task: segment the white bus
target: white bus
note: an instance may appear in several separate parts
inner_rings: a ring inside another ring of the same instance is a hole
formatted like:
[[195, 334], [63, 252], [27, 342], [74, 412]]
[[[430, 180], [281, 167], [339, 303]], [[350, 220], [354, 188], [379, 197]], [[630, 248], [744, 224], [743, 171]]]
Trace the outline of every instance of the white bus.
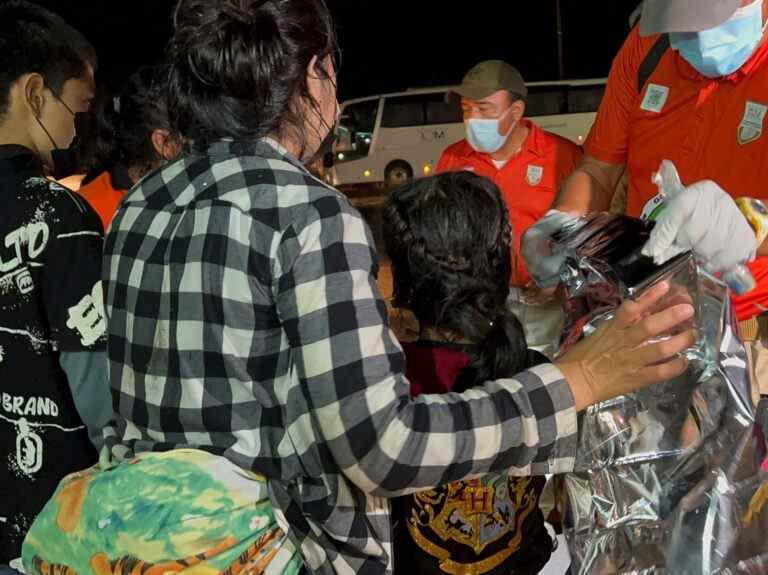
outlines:
[[[464, 138], [464, 126], [459, 101], [449, 101], [450, 86], [410, 90], [406, 92], [375, 96], [347, 101], [342, 104], [338, 139], [334, 147], [332, 167], [330, 157], [326, 161], [326, 180], [336, 187], [364, 184], [383, 184], [391, 188], [417, 178], [433, 173], [442, 152], [450, 145]], [[583, 143], [593, 122], [605, 89], [605, 79], [529, 83], [526, 116], [546, 130], [571, 139], [579, 144]]]

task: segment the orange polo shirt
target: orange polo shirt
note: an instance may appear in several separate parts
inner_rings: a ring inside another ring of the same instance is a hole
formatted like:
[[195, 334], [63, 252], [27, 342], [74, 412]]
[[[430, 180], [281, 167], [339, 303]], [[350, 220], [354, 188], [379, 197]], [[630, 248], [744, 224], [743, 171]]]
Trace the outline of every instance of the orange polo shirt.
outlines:
[[467, 170], [490, 179], [500, 188], [508, 208], [513, 231], [512, 254], [513, 264], [512, 285], [525, 286], [530, 283], [531, 278], [520, 255], [520, 242], [522, 234], [549, 210], [562, 183], [573, 171], [580, 162], [582, 154], [580, 147], [569, 140], [543, 130], [525, 118], [522, 123], [529, 129], [529, 133], [519, 153], [512, 157], [501, 168], [497, 167], [489, 154], [476, 152], [465, 139], [453, 145], [443, 152], [436, 169], [438, 173], [442, 172]]
[[[605, 94], [595, 123], [585, 144], [586, 153], [604, 162], [627, 165], [629, 173], [627, 214], [655, 218], [658, 214], [658, 190], [650, 179], [664, 158], [675, 162], [684, 185], [705, 179], [713, 180], [734, 197], [743, 196], [768, 199], [768, 130], [765, 125], [768, 108], [768, 43], [764, 43], [740, 70], [724, 78], [711, 79], [701, 75], [671, 48], [666, 52], [640, 93], [637, 86], [637, 70], [658, 36], [642, 38], [635, 27], [614, 61]], [[738, 319], [745, 320], [759, 314], [768, 306], [768, 258], [759, 258], [750, 265], [759, 287], [743, 297], [733, 297]]]
[[120, 202], [128, 190], [115, 188], [112, 176], [109, 171], [106, 171], [98, 177], [79, 189], [79, 194], [85, 198], [98, 214], [102, 221], [104, 230], [107, 230]]

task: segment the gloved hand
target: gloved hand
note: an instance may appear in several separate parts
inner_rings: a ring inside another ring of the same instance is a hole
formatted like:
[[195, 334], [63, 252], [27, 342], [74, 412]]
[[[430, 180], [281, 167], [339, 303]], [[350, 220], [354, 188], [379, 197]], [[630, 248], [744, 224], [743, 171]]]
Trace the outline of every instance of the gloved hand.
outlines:
[[690, 250], [708, 271], [713, 273], [734, 271], [739, 265], [754, 260], [758, 246], [755, 232], [732, 198], [716, 182], [705, 180], [690, 185], [673, 194], [668, 194], [666, 206], [641, 253], [652, 258], [656, 264], [662, 264], [677, 255]]
[[549, 288], [557, 285], [560, 280], [560, 271], [566, 257], [564, 253], [553, 253], [551, 239], [553, 235], [567, 226], [575, 224], [578, 220], [576, 216], [552, 209], [540, 220], [525, 232], [521, 241], [521, 252], [526, 264], [528, 271], [538, 286], [544, 288]]

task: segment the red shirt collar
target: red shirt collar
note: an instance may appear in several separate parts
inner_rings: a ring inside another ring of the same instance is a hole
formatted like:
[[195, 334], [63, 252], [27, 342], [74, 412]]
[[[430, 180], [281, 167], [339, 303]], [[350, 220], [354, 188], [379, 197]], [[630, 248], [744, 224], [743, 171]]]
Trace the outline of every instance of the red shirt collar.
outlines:
[[539, 157], [542, 157], [546, 155], [546, 140], [544, 131], [540, 127], [529, 120], [524, 118], [522, 121], [523, 125], [528, 128], [529, 132], [522, 146], [521, 153], [525, 152], [529, 152]]

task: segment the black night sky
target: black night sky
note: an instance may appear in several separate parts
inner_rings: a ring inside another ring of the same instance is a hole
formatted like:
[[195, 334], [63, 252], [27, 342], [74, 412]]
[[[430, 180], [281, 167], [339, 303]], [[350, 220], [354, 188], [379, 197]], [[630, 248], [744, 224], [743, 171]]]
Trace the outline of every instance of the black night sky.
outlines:
[[[518, 67], [528, 81], [557, 79], [556, 0], [525, 2], [521, 0], [500, 0], [473, 2], [425, 0], [328, 0], [336, 19], [342, 51], [340, 98], [344, 99], [416, 87], [457, 83], [468, 69], [481, 60], [494, 58], [504, 59]], [[100, 60], [99, 79], [115, 89], [139, 65], [156, 61], [161, 57], [171, 31], [171, 12], [176, 0], [38, 0], [40, 4], [56, 11], [85, 34], [98, 49]], [[628, 32], [628, 18], [638, 0], [561, 0], [562, 11], [565, 78], [603, 77], [607, 75], [612, 59]]]

